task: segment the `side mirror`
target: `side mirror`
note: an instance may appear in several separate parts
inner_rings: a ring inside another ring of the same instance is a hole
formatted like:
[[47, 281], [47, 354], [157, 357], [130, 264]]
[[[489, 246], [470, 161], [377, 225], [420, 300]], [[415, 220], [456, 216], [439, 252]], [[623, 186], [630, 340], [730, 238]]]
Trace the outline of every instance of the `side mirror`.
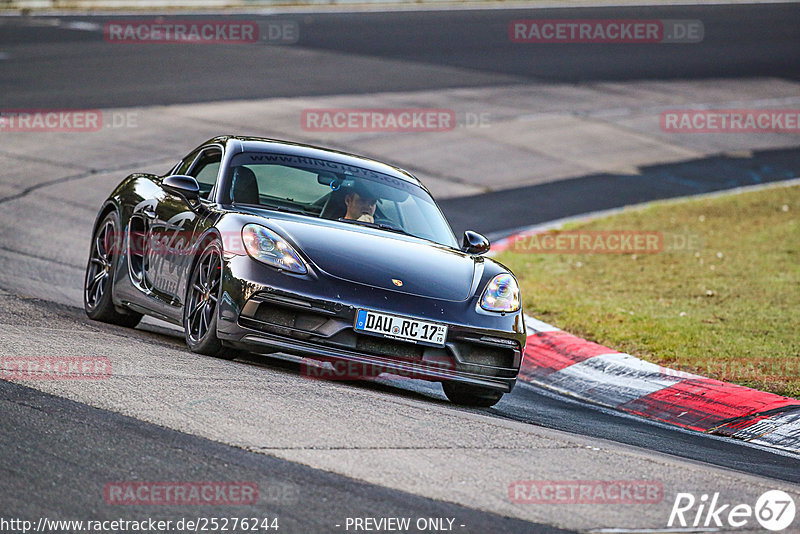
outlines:
[[471, 254], [482, 254], [488, 252], [490, 248], [490, 242], [486, 237], [476, 232], [468, 230], [464, 233], [461, 251]]
[[163, 180], [162, 185], [165, 189], [171, 192], [183, 197], [188, 201], [196, 201], [199, 197], [199, 185], [194, 177], [182, 175], [172, 175], [167, 177]]

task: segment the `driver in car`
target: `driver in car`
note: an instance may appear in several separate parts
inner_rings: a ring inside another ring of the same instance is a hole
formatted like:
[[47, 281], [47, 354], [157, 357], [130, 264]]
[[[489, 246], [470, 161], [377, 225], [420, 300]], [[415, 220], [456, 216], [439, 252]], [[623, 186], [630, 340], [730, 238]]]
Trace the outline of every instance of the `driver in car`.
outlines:
[[366, 184], [357, 182], [349, 191], [344, 198], [347, 209], [344, 218], [370, 223], [374, 223], [374, 217], [378, 200], [378, 194], [370, 187]]

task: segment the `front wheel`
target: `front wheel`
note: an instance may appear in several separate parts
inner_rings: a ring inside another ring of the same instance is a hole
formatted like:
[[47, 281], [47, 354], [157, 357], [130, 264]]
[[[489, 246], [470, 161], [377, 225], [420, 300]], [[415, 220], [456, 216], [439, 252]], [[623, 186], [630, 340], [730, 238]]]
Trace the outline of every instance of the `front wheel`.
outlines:
[[184, 307], [184, 318], [183, 322], [187, 344], [192, 351], [197, 353], [219, 357], [225, 359], [233, 359], [240, 353], [236, 350], [223, 346], [217, 335], [217, 320], [218, 302], [221, 294], [222, 268], [222, 250], [219, 241], [215, 240], [209, 243], [203, 250], [191, 274]]
[[112, 298], [112, 290], [115, 264], [122, 245], [121, 227], [116, 212], [110, 212], [101, 222], [93, 235], [89, 261], [87, 265], [83, 292], [85, 312], [90, 319], [128, 327], [135, 327], [140, 321], [143, 315], [130, 311], [122, 313], [115, 308]]
[[442, 387], [448, 399], [455, 404], [464, 406], [477, 407], [490, 407], [495, 405], [502, 398], [503, 393], [495, 390], [453, 382], [443, 382]]

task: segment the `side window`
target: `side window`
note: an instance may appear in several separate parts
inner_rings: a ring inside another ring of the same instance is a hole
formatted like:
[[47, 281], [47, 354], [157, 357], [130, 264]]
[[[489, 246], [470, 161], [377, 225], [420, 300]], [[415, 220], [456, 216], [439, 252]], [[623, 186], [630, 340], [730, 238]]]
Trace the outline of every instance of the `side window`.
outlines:
[[173, 169], [172, 173], [179, 175], [186, 175], [190, 168], [192, 164], [195, 160], [200, 151], [201, 150], [196, 150], [191, 153], [185, 158], [177, 165], [177, 169]]
[[217, 148], [212, 148], [201, 153], [188, 175], [192, 176], [197, 180], [200, 187], [200, 194], [201, 198], [207, 199], [215, 184], [221, 162], [222, 152]]
[[182, 161], [177, 162], [174, 166], [170, 168], [170, 170], [165, 173], [164, 176], [175, 175], [183, 163]]

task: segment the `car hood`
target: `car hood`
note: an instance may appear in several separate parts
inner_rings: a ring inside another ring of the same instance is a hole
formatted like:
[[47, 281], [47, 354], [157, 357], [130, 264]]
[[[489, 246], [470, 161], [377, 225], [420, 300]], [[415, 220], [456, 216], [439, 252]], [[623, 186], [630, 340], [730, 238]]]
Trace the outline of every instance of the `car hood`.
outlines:
[[318, 224], [287, 220], [273, 220], [269, 224], [277, 231], [292, 240], [300, 251], [320, 269], [337, 278], [374, 287], [432, 298], [454, 301], [464, 301], [470, 297], [482, 271], [483, 260], [450, 248], [421, 240], [379, 230], [342, 223]]

